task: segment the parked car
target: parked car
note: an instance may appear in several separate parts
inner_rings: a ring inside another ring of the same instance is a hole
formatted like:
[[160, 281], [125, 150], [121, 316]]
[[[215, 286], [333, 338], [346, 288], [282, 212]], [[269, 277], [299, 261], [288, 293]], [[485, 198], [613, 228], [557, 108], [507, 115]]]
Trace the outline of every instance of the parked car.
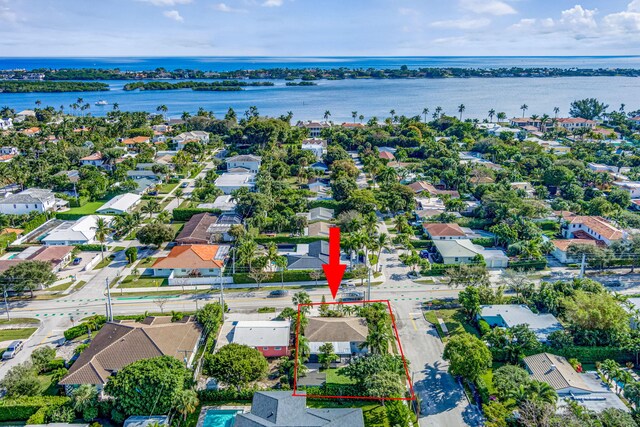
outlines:
[[429, 251], [427, 250], [421, 250], [419, 254], [420, 258], [427, 259], [429, 258]]
[[282, 289], [280, 290], [274, 290], [270, 292], [269, 291], [268, 297], [273, 298], [285, 297], [286, 296], [289, 294], [288, 290], [284, 290]]
[[187, 188], [189, 185], [189, 183], [187, 182], [183, 182], [180, 184], [180, 188]]
[[75, 265], [79, 265], [81, 263], [82, 259], [81, 257], [77, 257], [73, 259], [72, 264]]
[[352, 291], [345, 294], [339, 301], [344, 302], [363, 301], [365, 296], [363, 292]]
[[13, 358], [22, 348], [23, 346], [23, 341], [18, 340], [13, 342], [6, 348], [6, 349], [2, 356], [3, 361], [4, 360]]
[[148, 195], [153, 196], [155, 196], [159, 193], [156, 191], [150, 191], [149, 190]]

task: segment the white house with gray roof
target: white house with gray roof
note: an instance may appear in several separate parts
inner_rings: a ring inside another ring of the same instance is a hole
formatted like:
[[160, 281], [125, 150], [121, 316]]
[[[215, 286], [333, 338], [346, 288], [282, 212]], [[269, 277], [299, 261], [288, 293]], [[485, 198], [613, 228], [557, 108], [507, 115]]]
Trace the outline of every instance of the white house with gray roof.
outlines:
[[474, 243], [469, 239], [456, 239], [454, 240], [433, 240], [434, 245], [442, 258], [442, 262], [446, 265], [459, 264], [472, 264], [476, 262], [478, 256], [482, 256], [488, 268], [505, 268], [508, 264], [508, 258], [501, 249], [488, 249]]
[[118, 215], [131, 212], [136, 205], [141, 201], [142, 196], [138, 194], [129, 193], [125, 193], [114, 197], [96, 210], [96, 213], [103, 214], [113, 214]]
[[260, 167], [261, 163], [261, 157], [252, 155], [235, 155], [237, 156], [230, 157], [226, 159], [227, 170], [233, 170], [231, 169], [241, 168], [245, 169], [250, 172], [257, 173]]
[[15, 194], [10, 194], [0, 200], [0, 213], [5, 214], [16, 214], [14, 215], [26, 214], [35, 211], [40, 212], [44, 212], [56, 209], [56, 199], [54, 193], [50, 190], [46, 189], [30, 188]]
[[[96, 231], [97, 219], [101, 217], [97, 215], [90, 215], [82, 217], [76, 221], [65, 221], [48, 234], [41, 242], [46, 245], [75, 245], [96, 243]], [[109, 222], [111, 221], [110, 217], [103, 217]]]
[[533, 313], [526, 305], [508, 304], [500, 304], [498, 305], [487, 305], [481, 306], [481, 310], [478, 319], [484, 319], [491, 327], [501, 327], [508, 328], [524, 324], [528, 325], [528, 328], [534, 332], [539, 341], [545, 342], [549, 334], [555, 331], [563, 329], [558, 320], [551, 314]]

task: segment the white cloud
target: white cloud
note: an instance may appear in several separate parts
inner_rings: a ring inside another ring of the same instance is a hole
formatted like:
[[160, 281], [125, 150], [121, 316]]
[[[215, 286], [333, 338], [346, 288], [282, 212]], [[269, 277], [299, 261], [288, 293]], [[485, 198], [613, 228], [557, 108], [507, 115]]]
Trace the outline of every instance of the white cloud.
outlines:
[[221, 12], [228, 13], [245, 13], [248, 11], [245, 9], [240, 9], [234, 8], [224, 3], [218, 3], [213, 6], [214, 9]]
[[192, 2], [194, 0], [137, 0], [144, 2], [149, 3], [155, 6], [162, 7], [167, 7], [179, 5], [184, 4], [188, 4]]
[[278, 7], [282, 6], [283, 2], [283, 0], [267, 0], [263, 2], [262, 5], [266, 7]]
[[491, 23], [490, 19], [484, 18], [478, 19], [464, 19], [450, 20], [436, 21], [430, 24], [433, 28], [449, 29], [453, 29], [468, 30], [477, 29], [485, 27]]
[[9, 2], [4, 0], [0, 0], [0, 22], [15, 23], [18, 19], [17, 15], [9, 6]]
[[584, 8], [580, 5], [576, 5], [572, 8], [561, 12], [560, 24], [575, 30], [593, 29], [597, 27], [595, 16], [597, 13], [597, 9], [592, 9], [592, 10]]
[[634, 0], [630, 3], [628, 4], [627, 9], [628, 11], [633, 12], [640, 12], [640, 0]]
[[626, 11], [624, 12], [615, 13], [607, 15], [603, 19], [603, 23], [605, 30], [615, 33], [640, 32], [640, 13], [636, 12], [630, 12]]
[[419, 14], [421, 13], [414, 9], [401, 7], [401, 8], [398, 9], [398, 13], [403, 16], [412, 16], [421, 15]]
[[486, 14], [498, 16], [517, 14], [517, 11], [512, 6], [505, 2], [500, 0], [460, 0], [460, 6], [467, 11], [482, 14]]
[[184, 19], [177, 10], [168, 10], [170, 11], [165, 11], [164, 10], [163, 15], [168, 18], [174, 20], [178, 22], [182, 22], [185, 20]]

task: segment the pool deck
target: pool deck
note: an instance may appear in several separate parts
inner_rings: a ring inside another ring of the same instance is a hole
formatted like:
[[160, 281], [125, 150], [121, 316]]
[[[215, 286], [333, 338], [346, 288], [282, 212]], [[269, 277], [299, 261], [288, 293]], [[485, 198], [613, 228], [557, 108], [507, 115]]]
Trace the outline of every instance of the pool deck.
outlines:
[[241, 412], [248, 412], [251, 410], [251, 406], [242, 406], [226, 405], [221, 406], [203, 406], [200, 413], [197, 424], [197, 427], [204, 427], [204, 421], [206, 414], [208, 410], [235, 410]]

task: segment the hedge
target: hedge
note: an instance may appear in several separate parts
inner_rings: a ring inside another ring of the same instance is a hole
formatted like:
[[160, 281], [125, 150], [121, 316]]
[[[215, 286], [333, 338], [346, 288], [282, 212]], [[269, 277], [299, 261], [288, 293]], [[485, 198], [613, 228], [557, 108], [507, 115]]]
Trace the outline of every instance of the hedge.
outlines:
[[26, 423], [29, 425], [41, 425], [46, 423], [46, 422], [45, 418], [48, 411], [48, 406], [42, 406], [42, 407], [38, 409], [35, 413], [28, 418]]
[[173, 210], [173, 221], [188, 221], [193, 215], [201, 213], [211, 213], [217, 215], [221, 215], [221, 209], [211, 209], [189, 208], [178, 208]]
[[24, 231], [24, 235], [34, 230], [46, 222], [48, 218], [46, 213], [42, 213], [37, 215], [33, 218], [25, 223], [22, 227]]
[[198, 391], [198, 397], [201, 402], [212, 402], [235, 401], [251, 401], [255, 392], [260, 390], [258, 389], [244, 389], [240, 391], [234, 388], [229, 388], [222, 390], [211, 390], [207, 389]]
[[87, 215], [85, 214], [77, 213], [63, 212], [59, 212], [55, 214], [55, 217], [60, 220], [75, 221]]
[[[310, 277], [310, 272], [314, 270], [301, 270], [297, 271], [284, 271], [284, 282], [293, 282], [316, 281]], [[237, 273], [233, 275], [233, 283], [235, 284], [256, 283], [255, 280], [249, 277], [249, 273]], [[271, 277], [261, 282], [262, 283], [280, 283], [282, 279], [281, 276], [281, 272], [274, 272]], [[348, 280], [353, 278], [353, 272], [345, 272], [343, 279]], [[318, 280], [319, 283], [326, 278], [322, 275]]]
[[495, 242], [493, 238], [487, 237], [480, 237], [482, 238], [477, 238], [471, 239], [472, 243], [482, 246], [486, 248], [493, 247]]
[[69, 201], [69, 207], [72, 208], [77, 207], [81, 207], [85, 205], [89, 202], [89, 197], [85, 196], [81, 196], [76, 199], [77, 198], [71, 198], [67, 201]]
[[304, 244], [311, 243], [315, 241], [322, 240], [328, 241], [328, 237], [299, 236], [298, 237], [284, 236], [265, 237], [258, 237], [253, 240], [258, 244], [277, 243]]
[[411, 245], [415, 248], [432, 248], [433, 246], [433, 241], [431, 240], [410, 240]]
[[75, 249], [76, 248], [81, 251], [95, 252], [99, 252], [103, 249], [102, 248], [100, 244], [82, 244], [78, 245], [75, 245]]
[[329, 209], [339, 210], [341, 209], [341, 205], [338, 201], [334, 200], [315, 200], [309, 202], [308, 207], [310, 209], [321, 207]]
[[31, 246], [29, 245], [11, 245], [13, 246], [8, 246], [6, 249], [7, 252], [21, 252]]
[[483, 336], [487, 333], [491, 331], [491, 328], [489, 324], [484, 319], [480, 319], [478, 322], [478, 329], [480, 333], [481, 336]]
[[603, 361], [607, 359], [611, 359], [623, 364], [629, 361], [634, 361], [635, 357], [633, 353], [627, 350], [617, 347], [594, 347], [578, 346], [566, 347], [561, 349], [557, 349], [546, 346], [541, 350], [535, 351], [538, 353], [543, 351], [565, 357], [566, 359], [574, 358], [583, 363], [593, 363]]
[[64, 336], [66, 340], [72, 340], [85, 334], [88, 333], [88, 327], [90, 327], [92, 332], [99, 330], [106, 322], [106, 317], [102, 315], [96, 315], [89, 318], [85, 321], [64, 331]]
[[509, 263], [508, 267], [512, 269], [517, 269], [532, 270], [530, 269], [541, 270], [547, 267], [547, 259], [542, 259], [540, 260], [518, 261], [513, 261]]
[[11, 421], [26, 421], [40, 409], [40, 408], [53, 405], [62, 405], [70, 401], [70, 398], [61, 396], [34, 396], [32, 397], [23, 397], [12, 399], [4, 399], [0, 400], [0, 422]]
[[0, 254], [4, 252], [4, 251], [9, 245], [11, 243], [16, 240], [17, 236], [15, 232], [10, 232], [12, 233], [7, 233], [0, 235]]
[[[317, 386], [299, 387], [305, 390], [307, 395], [328, 396], [366, 396], [365, 391], [355, 384], [325, 384], [321, 386]], [[309, 399], [314, 399], [310, 397]]]

